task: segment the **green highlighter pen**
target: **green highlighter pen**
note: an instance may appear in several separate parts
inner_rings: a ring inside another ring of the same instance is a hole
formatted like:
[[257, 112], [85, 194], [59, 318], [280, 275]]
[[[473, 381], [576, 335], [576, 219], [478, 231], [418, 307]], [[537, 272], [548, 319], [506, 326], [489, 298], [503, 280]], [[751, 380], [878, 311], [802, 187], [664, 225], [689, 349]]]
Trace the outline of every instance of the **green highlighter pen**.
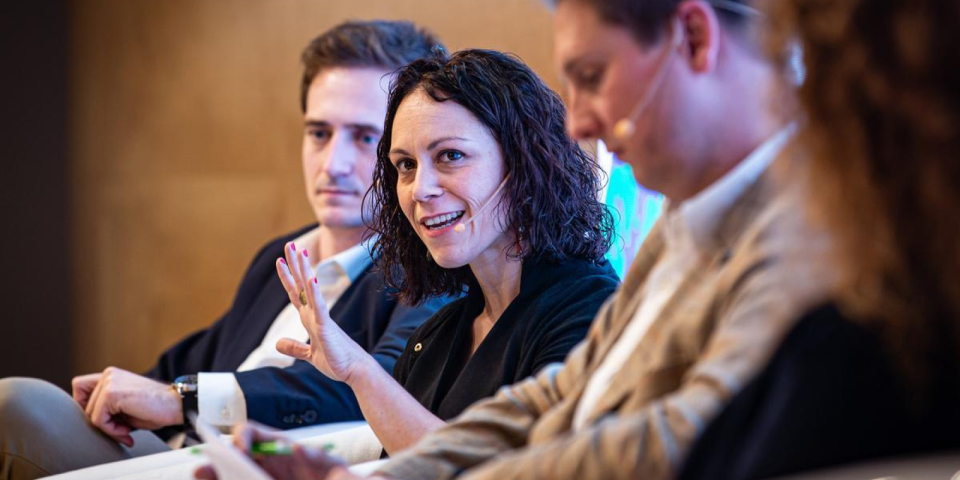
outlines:
[[289, 443], [274, 441], [263, 441], [261, 442], [253, 442], [251, 446], [251, 454], [256, 455], [267, 455], [271, 456], [276, 455], [291, 455], [293, 452], [292, 447]]
[[[291, 455], [293, 451], [292, 447], [289, 443], [276, 441], [263, 441], [261, 442], [253, 442], [251, 446], [251, 454], [256, 455], [264, 455], [268, 456], [283, 455]], [[333, 444], [329, 443], [322, 446], [324, 451], [328, 452], [334, 448]]]

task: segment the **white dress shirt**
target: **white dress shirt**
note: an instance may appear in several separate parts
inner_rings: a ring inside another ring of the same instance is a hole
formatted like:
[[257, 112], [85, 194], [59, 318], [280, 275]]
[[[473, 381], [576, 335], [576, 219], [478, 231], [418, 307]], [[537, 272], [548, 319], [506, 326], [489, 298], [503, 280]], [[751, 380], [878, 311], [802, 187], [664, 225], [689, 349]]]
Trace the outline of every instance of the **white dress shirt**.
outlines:
[[711, 234], [724, 215], [775, 159], [792, 136], [795, 128], [791, 125], [782, 130], [762, 144], [733, 169], [703, 191], [674, 208], [667, 203], [664, 208], [662, 233], [665, 247], [663, 255], [651, 271], [640, 293], [644, 297], [635, 315], [601, 364], [591, 377], [577, 406], [573, 423], [575, 431], [585, 427], [590, 414], [609, 387], [612, 380], [635, 350], [668, 301], [675, 295], [682, 281], [686, 278], [702, 256], [711, 254]]
[[[198, 399], [199, 415], [210, 424], [218, 426], [228, 426], [240, 423], [247, 420], [246, 402], [241, 389], [233, 373], [216, 373], [200, 372], [198, 376]], [[368, 268], [372, 261], [367, 244], [358, 244], [313, 266], [321, 293], [331, 310], [345, 290]], [[298, 309], [290, 302], [277, 316], [258, 347], [253, 350], [237, 370], [241, 372], [263, 367], [288, 367], [296, 360], [275, 350], [277, 341], [282, 338], [291, 338], [306, 341], [310, 338], [299, 317]], [[292, 241], [298, 245], [307, 245], [318, 240], [319, 227]]]

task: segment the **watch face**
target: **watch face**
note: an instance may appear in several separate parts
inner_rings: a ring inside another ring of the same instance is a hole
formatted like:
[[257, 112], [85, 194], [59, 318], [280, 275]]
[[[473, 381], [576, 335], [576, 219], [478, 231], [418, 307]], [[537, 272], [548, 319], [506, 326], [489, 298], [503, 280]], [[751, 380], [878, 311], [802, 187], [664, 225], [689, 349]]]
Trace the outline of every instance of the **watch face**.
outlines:
[[174, 384], [174, 388], [182, 395], [185, 393], [196, 392], [198, 380], [196, 375], [185, 375], [179, 377], [175, 379]]

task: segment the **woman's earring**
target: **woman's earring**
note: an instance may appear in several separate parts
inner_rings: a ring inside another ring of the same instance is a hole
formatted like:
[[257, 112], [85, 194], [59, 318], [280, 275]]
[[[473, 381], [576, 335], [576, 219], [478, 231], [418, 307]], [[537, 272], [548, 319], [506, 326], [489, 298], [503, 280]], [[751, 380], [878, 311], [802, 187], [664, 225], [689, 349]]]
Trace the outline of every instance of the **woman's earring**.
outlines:
[[434, 261], [432, 256], [429, 250], [427, 250], [426, 256], [426, 260], [429, 262], [433, 262]]

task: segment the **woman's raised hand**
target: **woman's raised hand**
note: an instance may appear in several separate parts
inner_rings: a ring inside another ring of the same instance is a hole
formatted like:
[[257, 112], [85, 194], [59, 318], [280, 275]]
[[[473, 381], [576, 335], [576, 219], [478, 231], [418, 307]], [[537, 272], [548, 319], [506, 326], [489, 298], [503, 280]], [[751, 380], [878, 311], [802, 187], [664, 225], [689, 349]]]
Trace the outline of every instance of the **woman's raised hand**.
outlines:
[[316, 277], [312, 274], [306, 249], [298, 250], [293, 243], [288, 243], [285, 248], [286, 261], [283, 257], [277, 260], [276, 265], [279, 277], [291, 301], [298, 309], [301, 321], [309, 335], [310, 344], [288, 338], [279, 339], [276, 347], [279, 352], [300, 359], [308, 361], [324, 374], [334, 380], [350, 383], [351, 376], [363, 363], [373, 359], [365, 351], [343, 332], [341, 328], [331, 319], [325, 300], [320, 292]]

